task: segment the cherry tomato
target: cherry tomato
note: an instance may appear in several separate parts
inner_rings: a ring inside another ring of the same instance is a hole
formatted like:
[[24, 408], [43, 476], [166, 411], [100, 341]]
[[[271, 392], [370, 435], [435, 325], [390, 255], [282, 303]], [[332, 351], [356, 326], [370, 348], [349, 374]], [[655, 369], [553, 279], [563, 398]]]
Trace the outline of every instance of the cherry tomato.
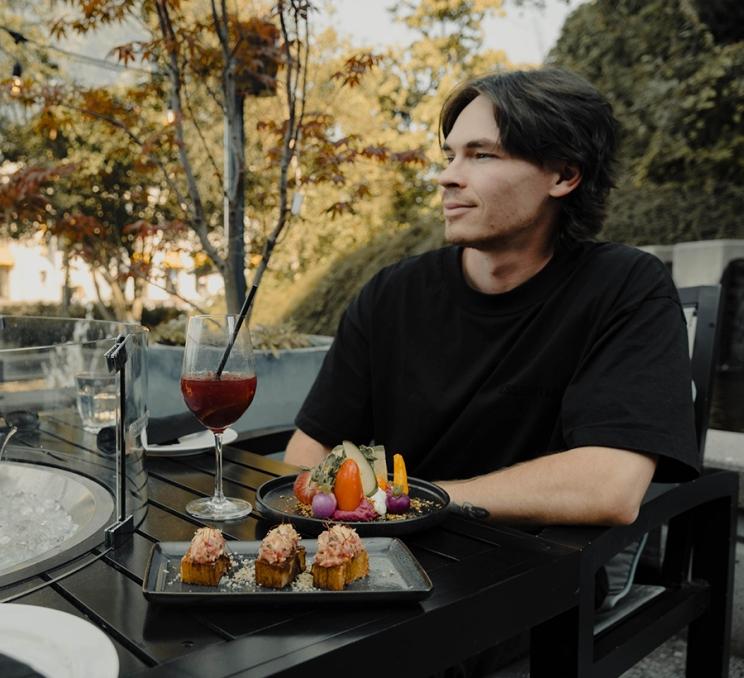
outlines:
[[316, 494], [317, 490], [315, 483], [311, 481], [311, 471], [307, 470], [299, 474], [294, 482], [293, 489], [295, 495], [300, 502], [304, 504], [311, 504], [313, 496]]
[[357, 463], [352, 459], [345, 459], [339, 467], [336, 476], [333, 491], [337, 499], [338, 509], [346, 511], [352, 511], [356, 509], [364, 496], [363, 491], [361, 477]]

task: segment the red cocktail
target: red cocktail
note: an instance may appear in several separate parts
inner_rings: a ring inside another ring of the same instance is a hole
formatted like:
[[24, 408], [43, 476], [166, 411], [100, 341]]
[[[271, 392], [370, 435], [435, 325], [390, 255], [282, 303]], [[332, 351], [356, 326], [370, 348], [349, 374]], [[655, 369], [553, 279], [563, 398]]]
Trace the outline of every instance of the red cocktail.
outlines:
[[191, 515], [206, 520], [229, 520], [244, 517], [252, 511], [252, 505], [244, 499], [224, 497], [222, 485], [222, 436], [225, 429], [239, 419], [252, 402], [256, 391], [257, 383], [249, 331], [245, 324], [241, 324], [235, 333], [239, 318], [233, 315], [219, 316], [195, 316], [189, 319], [181, 380], [181, 391], [187, 406], [204, 425], [213, 432], [215, 439], [215, 491], [212, 497], [193, 500], [187, 504], [186, 509]]
[[213, 372], [203, 375], [181, 376], [181, 390], [186, 404], [193, 414], [209, 429], [216, 432], [223, 432], [225, 428], [236, 421], [246, 410], [254, 398], [258, 378], [224, 373], [219, 380]]

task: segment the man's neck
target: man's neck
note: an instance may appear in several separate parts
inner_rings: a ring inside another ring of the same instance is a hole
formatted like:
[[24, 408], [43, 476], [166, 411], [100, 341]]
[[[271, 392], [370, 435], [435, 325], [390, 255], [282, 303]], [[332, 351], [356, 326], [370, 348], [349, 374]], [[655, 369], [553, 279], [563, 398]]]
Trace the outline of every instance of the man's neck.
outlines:
[[469, 286], [480, 292], [488, 294], [498, 294], [510, 291], [536, 275], [552, 258], [554, 249], [552, 241], [541, 243], [537, 246], [517, 247], [503, 247], [484, 249], [464, 248], [462, 258], [462, 268], [465, 279]]

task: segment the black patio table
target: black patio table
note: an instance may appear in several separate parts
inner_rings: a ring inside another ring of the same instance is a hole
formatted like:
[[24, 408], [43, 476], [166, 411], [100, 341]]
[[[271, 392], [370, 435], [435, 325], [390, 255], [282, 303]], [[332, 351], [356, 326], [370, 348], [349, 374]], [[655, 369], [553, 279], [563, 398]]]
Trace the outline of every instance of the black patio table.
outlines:
[[[147, 458], [148, 474], [148, 508], [146, 516], [127, 543], [76, 573], [37, 592], [27, 594], [14, 602], [56, 609], [89, 619], [111, 637], [120, 658], [120, 675], [174, 676], [293, 675], [349, 674], [356, 677], [386, 675], [429, 675], [575, 607], [578, 599], [579, 552], [523, 532], [451, 515], [440, 525], [402, 538], [434, 582], [430, 596], [419, 602], [356, 603], [273, 606], [250, 604], [226, 607], [170, 606], [148, 602], [141, 591], [142, 579], [153, 543], [160, 541], [189, 541], [200, 523], [186, 514], [184, 507], [192, 498], [211, 494], [213, 487], [213, 457], [210, 453], [177, 458]], [[224, 449], [225, 493], [255, 501], [255, 490], [265, 481], [297, 470], [293, 467], [242, 449], [239, 442]], [[71, 459], [97, 455], [94, 435], [82, 431], [75, 413], [45, 417], [41, 424], [41, 445]], [[255, 540], [265, 529], [255, 517], [238, 522], [218, 524], [229, 539]], [[75, 562], [0, 592], [0, 599], [32, 587], [101, 552], [102, 546]]]

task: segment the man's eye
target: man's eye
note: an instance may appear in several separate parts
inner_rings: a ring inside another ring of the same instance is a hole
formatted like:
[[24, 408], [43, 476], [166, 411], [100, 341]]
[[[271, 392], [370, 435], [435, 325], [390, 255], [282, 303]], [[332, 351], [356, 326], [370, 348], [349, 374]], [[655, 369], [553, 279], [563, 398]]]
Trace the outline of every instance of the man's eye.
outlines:
[[479, 152], [480, 153], [475, 153], [474, 156], [477, 159], [485, 159], [498, 157], [496, 155], [491, 153]]

